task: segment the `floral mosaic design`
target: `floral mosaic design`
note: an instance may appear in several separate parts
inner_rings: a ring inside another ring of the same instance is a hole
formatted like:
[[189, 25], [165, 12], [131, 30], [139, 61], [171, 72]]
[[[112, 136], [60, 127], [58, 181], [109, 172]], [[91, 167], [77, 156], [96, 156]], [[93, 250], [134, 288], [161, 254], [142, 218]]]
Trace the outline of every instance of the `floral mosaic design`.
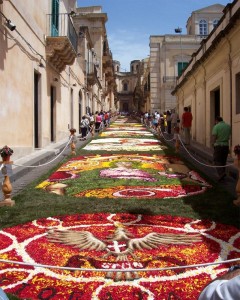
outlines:
[[120, 131], [118, 130], [125, 131], [135, 131], [140, 132], [145, 131], [147, 130], [143, 127], [134, 127], [128, 126], [130, 127], [124, 126], [118, 127], [111, 125], [111, 127], [106, 128], [105, 131]]
[[110, 152], [115, 151], [136, 151], [140, 152], [145, 151], [151, 152], [152, 151], [161, 151], [167, 148], [167, 147], [162, 144], [161, 143], [161, 142], [155, 139], [139, 138], [103, 138], [105, 139], [101, 139], [93, 140], [83, 148], [83, 150], [98, 151], [106, 151]]
[[67, 193], [72, 196], [79, 197], [116, 198], [128, 198], [151, 199], [156, 198], [160, 199], [169, 198], [176, 198], [199, 194], [204, 192], [211, 187], [199, 174], [191, 170], [178, 158], [174, 156], [168, 156], [140, 154], [119, 154], [109, 155], [90, 155], [75, 157], [63, 165], [46, 180], [37, 186], [37, 188], [42, 188], [49, 192], [59, 194]]
[[137, 123], [133, 121], [134, 122], [127, 122], [126, 123], [127, 119], [120, 119], [116, 120], [113, 124], [112, 122], [111, 127], [129, 127], [133, 128], [131, 127], [140, 128], [145, 128], [142, 125], [142, 124]]
[[112, 131], [108, 130], [110, 131], [105, 131], [100, 134], [99, 136], [102, 137], [116, 137], [120, 136], [133, 137], [140, 137], [144, 136], [149, 137], [153, 134], [147, 131], [143, 131], [129, 130], [122, 130]]
[[[1, 276], [0, 287], [6, 292], [13, 293], [21, 299], [37, 299], [68, 300], [72, 299], [99, 300], [111, 299], [116, 300], [159, 299], [197, 299], [202, 288], [210, 281], [227, 270], [229, 265], [220, 262], [239, 257], [240, 249], [240, 234], [238, 229], [233, 227], [216, 223], [212, 221], [195, 220], [187, 218], [160, 215], [156, 216], [125, 214], [77, 214], [75, 215], [51, 217], [8, 228], [0, 231], [0, 272]], [[219, 265], [211, 265], [187, 268], [188, 265], [214, 263], [220, 261]], [[23, 262], [28, 265], [19, 265], [5, 261]]]

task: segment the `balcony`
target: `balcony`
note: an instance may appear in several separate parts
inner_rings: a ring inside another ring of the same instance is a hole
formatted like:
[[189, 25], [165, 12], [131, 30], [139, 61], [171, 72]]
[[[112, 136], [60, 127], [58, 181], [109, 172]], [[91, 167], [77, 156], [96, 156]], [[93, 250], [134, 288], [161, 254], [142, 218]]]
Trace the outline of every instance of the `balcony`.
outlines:
[[61, 73], [67, 65], [72, 65], [77, 57], [77, 34], [73, 25], [71, 19], [68, 14], [62, 14], [54, 15], [50, 14], [52, 15], [47, 15], [47, 26], [46, 49], [46, 55], [48, 62], [56, 68]]
[[97, 84], [101, 89], [101, 84], [99, 80], [99, 78], [98, 69], [95, 63], [91, 62], [87, 62], [86, 69], [86, 75], [87, 85], [90, 86], [94, 86], [92, 85]]

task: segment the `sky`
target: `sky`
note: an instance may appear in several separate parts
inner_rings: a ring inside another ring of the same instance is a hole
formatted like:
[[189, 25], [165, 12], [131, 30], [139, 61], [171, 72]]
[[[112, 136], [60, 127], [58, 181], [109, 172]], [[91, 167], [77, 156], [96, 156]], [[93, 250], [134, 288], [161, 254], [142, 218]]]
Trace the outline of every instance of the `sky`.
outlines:
[[188, 19], [193, 11], [215, 4], [221, 4], [225, 6], [229, 3], [234, 2], [231, 0], [218, 0], [214, 1], [208, 0], [77, 0], [78, 7], [95, 6], [102, 6], [102, 12], [107, 14], [108, 20], [106, 24], [107, 35], [110, 49], [113, 55], [113, 59], [119, 61], [121, 65], [121, 71], [129, 71], [130, 67], [130, 62], [134, 60], [141, 60], [147, 57], [150, 53], [149, 43], [151, 35], [156, 35], [175, 34], [174, 29], [179, 27], [182, 28], [182, 34], [186, 34], [186, 24]]

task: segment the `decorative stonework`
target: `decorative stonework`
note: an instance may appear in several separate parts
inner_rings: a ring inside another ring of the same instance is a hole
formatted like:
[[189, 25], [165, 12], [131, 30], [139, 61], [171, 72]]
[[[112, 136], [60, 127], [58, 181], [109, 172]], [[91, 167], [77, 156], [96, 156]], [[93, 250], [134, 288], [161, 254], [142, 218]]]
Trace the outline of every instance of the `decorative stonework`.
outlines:
[[76, 57], [76, 53], [68, 37], [47, 37], [46, 52], [47, 59], [59, 72], [63, 71], [66, 65], [72, 65], [74, 62]]

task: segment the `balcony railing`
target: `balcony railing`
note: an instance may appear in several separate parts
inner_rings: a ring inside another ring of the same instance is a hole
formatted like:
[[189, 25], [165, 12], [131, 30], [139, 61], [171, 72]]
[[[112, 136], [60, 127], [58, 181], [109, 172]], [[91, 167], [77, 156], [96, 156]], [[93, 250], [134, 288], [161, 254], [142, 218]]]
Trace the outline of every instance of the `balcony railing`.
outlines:
[[64, 13], [56, 15], [52, 14], [48, 14], [47, 17], [47, 36], [54, 37], [68, 37], [76, 53], [77, 51], [77, 45], [78, 37], [76, 31], [74, 27], [71, 19], [67, 13]]
[[46, 43], [46, 57], [48, 61], [58, 72], [62, 72], [67, 65], [72, 65], [77, 57], [77, 48], [78, 44], [77, 39], [77, 34], [73, 26], [72, 21], [68, 14], [54, 14], [50, 15], [47, 15], [47, 29], [46, 34], [47, 32]]

